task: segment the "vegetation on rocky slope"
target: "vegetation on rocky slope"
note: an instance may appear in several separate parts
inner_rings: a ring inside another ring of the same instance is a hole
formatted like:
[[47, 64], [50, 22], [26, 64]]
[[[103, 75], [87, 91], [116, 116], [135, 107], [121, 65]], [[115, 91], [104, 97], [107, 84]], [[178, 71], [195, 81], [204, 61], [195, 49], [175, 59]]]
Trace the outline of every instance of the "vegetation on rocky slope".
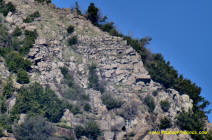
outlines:
[[[28, 76], [27, 72], [33, 73], [31, 67], [33, 64], [26, 57], [38, 36], [37, 30], [28, 30], [17, 27], [12, 32], [8, 32], [5, 23], [1, 20], [0, 29], [0, 56], [4, 59], [12, 78], [18, 78], [15, 80], [11, 79], [1, 84], [3, 88], [0, 97], [0, 136], [3, 128], [9, 132], [13, 131], [17, 139], [27, 139], [40, 136], [47, 140], [52, 135], [54, 131], [46, 120], [52, 123], [56, 123], [60, 122], [62, 117], [67, 109], [70, 110], [69, 118], [78, 121], [81, 116], [83, 125], [77, 125], [73, 128], [69, 126], [65, 127], [69, 129], [74, 129], [77, 138], [84, 136], [91, 139], [96, 139], [102, 135], [98, 122], [99, 116], [94, 114], [99, 111], [89, 100], [98, 100], [98, 96], [101, 98], [99, 104], [103, 104], [105, 108], [104, 112], [110, 113], [112, 119], [118, 119], [118, 125], [122, 127], [117, 129], [115, 125], [111, 127], [111, 133], [118, 131], [126, 131], [125, 123], [136, 118], [140, 110], [144, 111], [148, 114], [153, 115], [149, 118], [153, 120], [155, 111], [158, 104], [165, 113], [170, 110], [170, 102], [163, 100], [158, 103], [155, 99], [160, 91], [156, 90], [150, 91], [150, 95], [145, 95], [141, 103], [135, 100], [130, 100], [126, 102], [111, 93], [106, 91], [106, 86], [98, 77], [100, 72], [97, 65], [93, 64], [87, 66], [88, 67], [86, 77], [88, 81], [88, 87], [86, 91], [95, 91], [94, 97], [90, 98], [92, 94], [88, 95], [85, 91], [75, 78], [74, 73], [68, 66], [60, 67], [60, 71], [62, 75], [60, 91], [61, 99], [56, 95], [56, 91], [51, 90], [47, 83], [45, 86], [34, 82], [30, 83], [33, 80]], [[204, 109], [208, 103], [205, 99], [200, 96], [201, 89], [189, 80], [178, 74], [176, 70], [169, 63], [165, 61], [161, 54], [154, 54], [144, 47], [152, 40], [149, 36], [141, 39], [134, 39], [129, 36], [125, 36], [117, 31], [112, 22], [106, 22], [106, 17], [100, 17], [99, 10], [92, 2], [84, 16], [103, 31], [107, 32], [112, 35], [124, 38], [128, 45], [132, 46], [140, 55], [146, 68], [154, 81], [161, 83], [165, 89], [169, 88], [173, 88], [177, 90], [182, 94], [188, 94], [193, 101], [194, 107], [188, 112], [181, 111], [177, 118], [177, 122], [172, 122], [168, 117], [161, 118], [159, 124], [155, 125], [159, 129], [164, 129], [169, 128], [176, 124], [183, 130], [195, 130], [199, 131], [205, 129], [205, 125], [204, 121], [206, 117]], [[66, 28], [68, 45], [75, 51], [71, 46], [77, 46], [80, 42], [81, 37], [77, 38], [76, 34], [78, 29], [68, 23]], [[16, 8], [10, 3], [6, 4], [0, 0], [0, 11], [5, 16], [10, 12], [15, 12]], [[35, 12], [23, 19], [26, 24], [32, 24], [35, 19], [43, 15], [43, 13]], [[19, 119], [20, 114], [26, 114], [27, 118], [25, 122], [13, 130], [12, 127]], [[7, 102], [12, 100], [16, 98], [14, 106], [10, 110]], [[18, 89], [13, 85], [15, 81], [23, 86]], [[34, 0], [38, 2], [50, 3], [50, 0]], [[192, 136], [196, 139], [204, 139], [204, 136]], [[81, 15], [78, 4], [74, 9]], [[133, 132], [125, 135], [130, 137], [135, 135]], [[43, 125], [47, 126], [39, 129]], [[55, 83], [57, 83], [56, 78]], [[40, 117], [35, 117], [39, 115]]]
[[[147, 37], [140, 39], [134, 39], [129, 36], [126, 36], [118, 32], [115, 27], [114, 27], [112, 22], [105, 22], [106, 17], [102, 18], [101, 17], [99, 11], [99, 9], [95, 7], [95, 6], [92, 2], [88, 8], [86, 15], [87, 19], [91, 20], [92, 23], [97, 26], [104, 31], [109, 33], [114, 36], [117, 36], [122, 37], [126, 40], [128, 44], [132, 46], [140, 55], [144, 64], [150, 75], [153, 80], [160, 83], [165, 87], [163, 88], [173, 88], [177, 90], [181, 94], [187, 94], [193, 101], [193, 105], [194, 105], [191, 111], [186, 114], [184, 113], [180, 113], [177, 119], [178, 119], [178, 124], [181, 129], [188, 130], [197, 130], [199, 131], [204, 130], [206, 114], [205, 110], [204, 110], [207, 105], [209, 105], [209, 102], [203, 98], [200, 94], [201, 92], [201, 88], [199, 87], [194, 83], [180, 75], [178, 73], [170, 64], [170, 61], [166, 62], [161, 54], [154, 54], [149, 51], [145, 47], [151, 40], [151, 38]], [[201, 138], [201, 136], [198, 135], [193, 137], [197, 138], [195, 137]], [[182, 120], [188, 120], [186, 119], [191, 120], [185, 122]], [[147, 105], [150, 105], [149, 101]], [[151, 108], [150, 111], [152, 110]]]

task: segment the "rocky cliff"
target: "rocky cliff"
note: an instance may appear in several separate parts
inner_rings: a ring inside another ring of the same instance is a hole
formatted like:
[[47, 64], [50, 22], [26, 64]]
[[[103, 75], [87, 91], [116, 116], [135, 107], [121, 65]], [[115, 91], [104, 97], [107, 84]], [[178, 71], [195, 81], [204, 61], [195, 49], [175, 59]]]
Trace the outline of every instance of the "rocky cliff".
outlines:
[[[192, 101], [188, 95], [180, 95], [175, 89], [166, 89], [159, 83], [153, 81], [144, 66], [140, 56], [123, 38], [111, 36], [107, 33], [102, 31], [93, 25], [82, 16], [78, 15], [69, 9], [59, 9], [51, 4], [42, 4], [29, 0], [5, 0], [6, 3], [11, 1], [16, 6], [16, 13], [10, 13], [4, 18], [2, 15], [2, 21], [7, 27], [9, 33], [11, 33], [18, 27], [23, 30], [37, 31], [38, 36], [29, 52], [25, 57], [32, 62], [31, 70], [28, 73], [30, 79], [30, 83], [36, 82], [40, 84], [44, 87], [49, 86], [61, 100], [65, 100], [73, 104], [80, 106], [81, 113], [76, 114], [67, 108], [64, 112], [63, 116], [60, 121], [70, 128], [74, 128], [79, 125], [84, 126], [86, 121], [91, 120], [95, 121], [98, 125], [102, 133], [99, 139], [112, 140], [132, 139], [136, 140], [145, 139], [164, 139], [168, 140], [187, 139], [191, 139], [190, 135], [149, 135], [148, 132], [152, 130], [159, 130], [160, 120], [165, 117], [171, 120], [171, 127], [165, 130], [179, 130], [176, 124], [175, 125], [177, 113], [183, 110], [187, 111], [193, 106]], [[64, 81], [64, 76], [60, 69], [63, 67], [67, 68], [78, 88], [82, 89], [84, 95], [89, 97], [89, 101], [85, 101], [90, 105], [90, 111], [84, 111], [82, 107], [84, 102], [81, 98], [73, 98], [68, 96], [66, 92], [69, 88]], [[4, 81], [12, 74], [14, 87], [17, 89], [27, 85], [16, 82], [15, 75], [8, 70], [4, 58], [1, 58], [0, 67], [0, 78]], [[99, 82], [104, 88], [104, 93], [97, 89], [89, 87], [89, 77], [90, 71], [89, 69], [92, 64], [95, 64], [95, 71]], [[102, 102], [104, 94], [121, 101], [121, 106], [116, 108], [109, 108]], [[30, 23], [24, 23], [24, 19], [29, 15], [39, 10], [40, 16]], [[6, 100], [9, 110], [16, 104], [16, 97], [14, 96]], [[153, 99], [155, 106], [151, 111], [146, 100], [147, 97]], [[166, 110], [162, 109], [161, 105], [161, 101], [167, 101], [171, 106]], [[69, 38], [77, 36], [77, 43], [70, 46], [68, 43]], [[66, 30], [71, 24], [74, 28], [74, 32], [70, 34]], [[58, 130], [58, 135], [65, 134]], [[64, 136], [75, 135], [74, 132]], [[23, 120], [25, 115], [21, 114]]]

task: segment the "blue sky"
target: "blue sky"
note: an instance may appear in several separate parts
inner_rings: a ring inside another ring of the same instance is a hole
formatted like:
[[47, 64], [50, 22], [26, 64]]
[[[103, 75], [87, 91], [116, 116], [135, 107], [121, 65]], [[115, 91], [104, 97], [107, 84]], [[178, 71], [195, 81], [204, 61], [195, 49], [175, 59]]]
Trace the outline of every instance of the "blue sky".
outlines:
[[[83, 12], [86, 10], [90, 2], [94, 2], [101, 10], [102, 15], [108, 16], [109, 20], [114, 22], [118, 30], [123, 33], [137, 38], [141, 38], [145, 36], [151, 36], [153, 39], [148, 47], [154, 52], [158, 53], [162, 53], [166, 60], [170, 61], [172, 66], [176, 68], [180, 74], [194, 82], [202, 88], [202, 96], [211, 102], [212, 102], [212, 87], [211, 83], [212, 77], [212, 53], [212, 7], [211, 9], [212, 1], [210, 0], [162, 0], [158, 1], [152, 0], [77, 0]], [[71, 0], [52, 0], [56, 6], [61, 7], [69, 8], [74, 6], [75, 1]], [[210, 123], [212, 121], [212, 112], [209, 116]], [[211, 104], [209, 108], [212, 108]]]

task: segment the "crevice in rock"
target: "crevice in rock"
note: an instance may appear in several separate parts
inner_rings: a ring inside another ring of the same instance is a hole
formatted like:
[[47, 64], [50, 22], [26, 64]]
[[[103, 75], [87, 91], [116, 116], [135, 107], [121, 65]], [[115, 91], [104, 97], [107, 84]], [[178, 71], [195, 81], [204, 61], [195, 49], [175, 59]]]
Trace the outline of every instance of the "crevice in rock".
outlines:
[[150, 83], [151, 79], [147, 78], [137, 78], [136, 81], [136, 83], [140, 82], [144, 82], [145, 84]]

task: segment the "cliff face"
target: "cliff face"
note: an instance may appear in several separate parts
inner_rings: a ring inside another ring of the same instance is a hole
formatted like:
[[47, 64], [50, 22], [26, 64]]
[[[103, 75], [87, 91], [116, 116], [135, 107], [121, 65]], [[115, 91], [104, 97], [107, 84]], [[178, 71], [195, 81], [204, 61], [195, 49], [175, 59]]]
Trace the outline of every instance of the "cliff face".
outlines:
[[[69, 88], [64, 82], [64, 76], [61, 72], [61, 67], [66, 67], [73, 77], [75, 83], [83, 90], [85, 95], [89, 96], [88, 104], [92, 107], [90, 111], [83, 111], [79, 114], [73, 114], [70, 110], [66, 109], [60, 121], [73, 128], [78, 125], [82, 125], [89, 120], [94, 120], [99, 126], [102, 132], [101, 138], [107, 140], [111, 140], [115, 139], [119, 140], [128, 138], [137, 140], [144, 139], [191, 139], [189, 135], [148, 135], [148, 131], [157, 130], [161, 119], [167, 116], [171, 121], [171, 127], [165, 130], [179, 130], [175, 123], [177, 113], [183, 110], [188, 111], [192, 106], [192, 100], [186, 95], [181, 95], [173, 89], [164, 89], [160, 84], [153, 81], [144, 67], [141, 58], [131, 46], [127, 45], [126, 41], [119, 37], [110, 36], [109, 34], [100, 30], [83, 17], [76, 14], [68, 9], [60, 9], [56, 8], [52, 5], [39, 4], [30, 0], [4, 0], [7, 2], [11, 1], [16, 7], [16, 11], [14, 14], [10, 13], [3, 19], [10, 33], [14, 31], [16, 27], [27, 30], [32, 30], [36, 29], [38, 36], [35, 43], [26, 56], [33, 64], [30, 71], [28, 73], [30, 77], [30, 83], [37, 82], [46, 87], [48, 84], [61, 100], [65, 100], [74, 104], [81, 106], [83, 101], [80, 99], [69, 98], [65, 93]], [[96, 73], [100, 82], [104, 87], [104, 93], [89, 87], [89, 68], [92, 64], [96, 64]], [[123, 102], [119, 108], [111, 109], [107, 108], [102, 99], [103, 94], [107, 94]], [[0, 77], [4, 80], [11, 74], [6, 66], [4, 61], [0, 61]], [[30, 23], [24, 23], [23, 20], [29, 15], [35, 12], [39, 10], [40, 16]], [[152, 98], [156, 107], [150, 110], [146, 101], [146, 97]], [[160, 102], [165, 100], [170, 103], [170, 108], [165, 111], [161, 108]], [[70, 46], [67, 42], [70, 37], [77, 36], [77, 44]], [[15, 103], [16, 98], [14, 97], [6, 101], [10, 110]], [[67, 29], [71, 24], [75, 28], [72, 34], [67, 33]], [[24, 84], [20, 84], [13, 80], [15, 88], [19, 89]]]

